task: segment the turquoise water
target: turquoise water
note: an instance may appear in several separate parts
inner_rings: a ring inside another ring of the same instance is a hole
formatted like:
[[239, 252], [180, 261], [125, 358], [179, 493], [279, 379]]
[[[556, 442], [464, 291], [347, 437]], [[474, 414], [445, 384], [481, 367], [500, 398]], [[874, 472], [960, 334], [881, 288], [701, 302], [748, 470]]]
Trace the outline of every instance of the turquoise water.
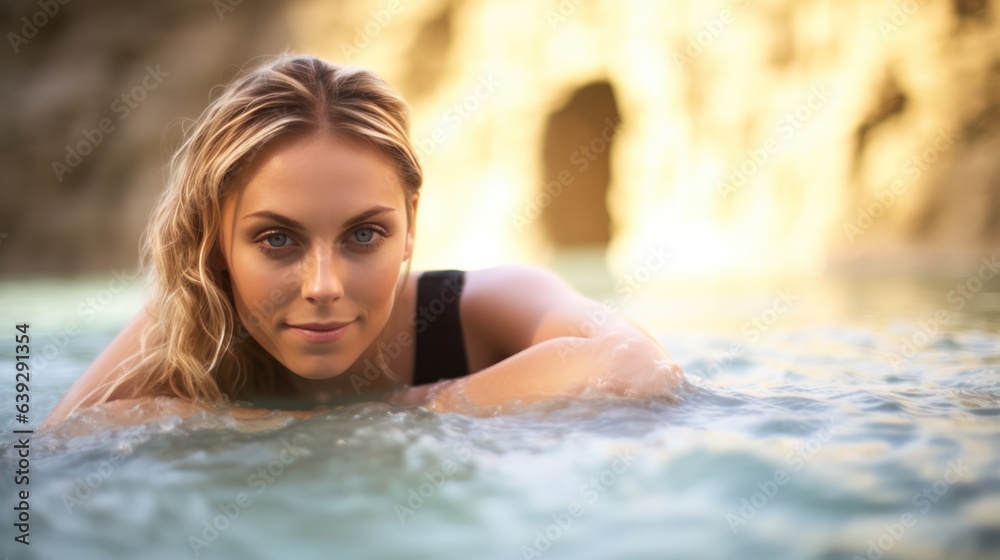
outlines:
[[[6, 282], [0, 290], [0, 359], [8, 379], [0, 387], [3, 457], [0, 502], [3, 554], [12, 558], [555, 558], [676, 559], [997, 558], [1000, 546], [1000, 284], [959, 278], [918, 281], [902, 278], [873, 281], [802, 279], [789, 283], [648, 285], [621, 301], [622, 310], [652, 331], [688, 372], [691, 387], [679, 405], [660, 401], [596, 399], [553, 403], [501, 418], [475, 419], [375, 403], [345, 406], [303, 421], [278, 416], [245, 422], [208, 415], [75, 436], [35, 435], [31, 442], [30, 547], [15, 543], [14, 508], [13, 324], [31, 320], [37, 356], [49, 355], [31, 380], [31, 424], [36, 424], [142, 301], [135, 289], [106, 294], [108, 279], [72, 283]], [[65, 430], [90, 431], [93, 418], [71, 421]], [[70, 321], [82, 327], [77, 335], [65, 334]], [[970, 295], [949, 296], [961, 284]]]

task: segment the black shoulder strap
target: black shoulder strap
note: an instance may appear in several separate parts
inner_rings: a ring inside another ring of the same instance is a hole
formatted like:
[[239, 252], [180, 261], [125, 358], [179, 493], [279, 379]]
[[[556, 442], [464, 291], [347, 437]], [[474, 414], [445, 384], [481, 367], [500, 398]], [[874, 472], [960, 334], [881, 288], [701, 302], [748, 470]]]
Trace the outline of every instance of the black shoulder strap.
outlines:
[[415, 363], [413, 385], [430, 384], [443, 379], [454, 379], [468, 374], [467, 360], [460, 318], [459, 304], [464, 283], [464, 271], [458, 270], [424, 271], [418, 279], [417, 294], [417, 304], [415, 320], [416, 342]]

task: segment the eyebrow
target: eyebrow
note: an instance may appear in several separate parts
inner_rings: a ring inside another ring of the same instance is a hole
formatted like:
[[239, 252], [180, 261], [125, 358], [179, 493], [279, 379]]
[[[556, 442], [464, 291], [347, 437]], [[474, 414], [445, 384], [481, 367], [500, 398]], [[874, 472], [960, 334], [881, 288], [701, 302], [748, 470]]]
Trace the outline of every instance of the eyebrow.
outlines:
[[[257, 218], [267, 218], [287, 226], [294, 229], [305, 230], [305, 226], [296, 220], [268, 210], [262, 210], [245, 215], [242, 219]], [[376, 215], [386, 212], [395, 212], [395, 208], [383, 206], [375, 206], [351, 218], [345, 224], [345, 228], [364, 221]]]

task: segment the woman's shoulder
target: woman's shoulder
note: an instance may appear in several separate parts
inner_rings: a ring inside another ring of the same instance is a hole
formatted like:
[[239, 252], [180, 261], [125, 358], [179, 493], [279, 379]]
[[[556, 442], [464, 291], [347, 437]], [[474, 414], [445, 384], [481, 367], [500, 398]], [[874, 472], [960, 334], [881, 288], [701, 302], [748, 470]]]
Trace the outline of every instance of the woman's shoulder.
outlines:
[[527, 264], [509, 264], [477, 269], [442, 268], [410, 271], [409, 282], [416, 284], [423, 276], [436, 277], [463, 276], [467, 284], [475, 284], [475, 290], [494, 290], [506, 288], [522, 289], [531, 288], [560, 291], [570, 288], [568, 284], [556, 274], [540, 266]]
[[[138, 377], [122, 379], [132, 362], [138, 358], [141, 348], [143, 333], [151, 321], [151, 311], [144, 307], [138, 311], [135, 317], [128, 323], [73, 384], [64, 396], [49, 414], [42, 426], [48, 426], [62, 421], [74, 410], [103, 402], [154, 395], [138, 395]], [[114, 387], [109, 393], [103, 389]]]
[[505, 264], [466, 272], [482, 279], [496, 282], [536, 283], [548, 283], [553, 282], [566, 284], [559, 276], [550, 270], [539, 265], [527, 264]]
[[536, 303], [540, 301], [561, 302], [567, 299], [581, 297], [572, 286], [556, 274], [540, 266], [525, 264], [508, 264], [479, 269], [439, 269], [411, 270], [408, 283], [415, 291], [419, 285], [429, 286], [433, 283], [439, 285], [443, 291], [452, 290], [460, 291], [464, 317], [467, 308], [474, 313], [488, 313], [497, 307]]
[[556, 274], [540, 266], [516, 264], [466, 271], [461, 306], [461, 317], [470, 332], [475, 333], [486, 341], [502, 355], [510, 355], [532, 345], [545, 338], [554, 321], [562, 322], [564, 315], [576, 320], [583, 315], [574, 311], [588, 309], [594, 304], [582, 296], [568, 283]]
[[540, 307], [559, 300], [570, 288], [551, 272], [539, 267], [528, 265], [505, 265], [473, 270], [456, 269], [429, 269], [410, 272], [411, 288], [404, 297], [405, 307], [414, 310], [411, 320], [417, 342], [413, 380], [417, 381], [425, 377], [421, 372], [432, 371], [434, 376], [457, 377], [457, 371], [474, 372], [493, 364], [532, 344], [539, 323]]
[[469, 299], [477, 300], [476, 304], [498, 306], [512, 305], [519, 307], [525, 304], [529, 305], [542, 301], [558, 302], [568, 297], [580, 297], [575, 289], [555, 273], [540, 266], [523, 264], [511, 264], [498, 266], [465, 272], [465, 293]]

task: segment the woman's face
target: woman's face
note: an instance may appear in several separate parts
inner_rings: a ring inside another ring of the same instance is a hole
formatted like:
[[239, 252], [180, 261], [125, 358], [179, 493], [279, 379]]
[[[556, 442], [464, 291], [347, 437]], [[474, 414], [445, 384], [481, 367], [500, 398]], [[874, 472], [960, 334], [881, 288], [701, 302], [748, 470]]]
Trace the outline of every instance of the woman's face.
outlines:
[[223, 200], [221, 242], [225, 268], [230, 276], [237, 314], [254, 339], [289, 370], [307, 379], [327, 379], [342, 374], [369, 348], [389, 319], [402, 264], [410, 257], [413, 243], [412, 227], [407, 228], [406, 195], [394, 164], [372, 148], [324, 131], [280, 140], [259, 153], [250, 167], [240, 174]]

